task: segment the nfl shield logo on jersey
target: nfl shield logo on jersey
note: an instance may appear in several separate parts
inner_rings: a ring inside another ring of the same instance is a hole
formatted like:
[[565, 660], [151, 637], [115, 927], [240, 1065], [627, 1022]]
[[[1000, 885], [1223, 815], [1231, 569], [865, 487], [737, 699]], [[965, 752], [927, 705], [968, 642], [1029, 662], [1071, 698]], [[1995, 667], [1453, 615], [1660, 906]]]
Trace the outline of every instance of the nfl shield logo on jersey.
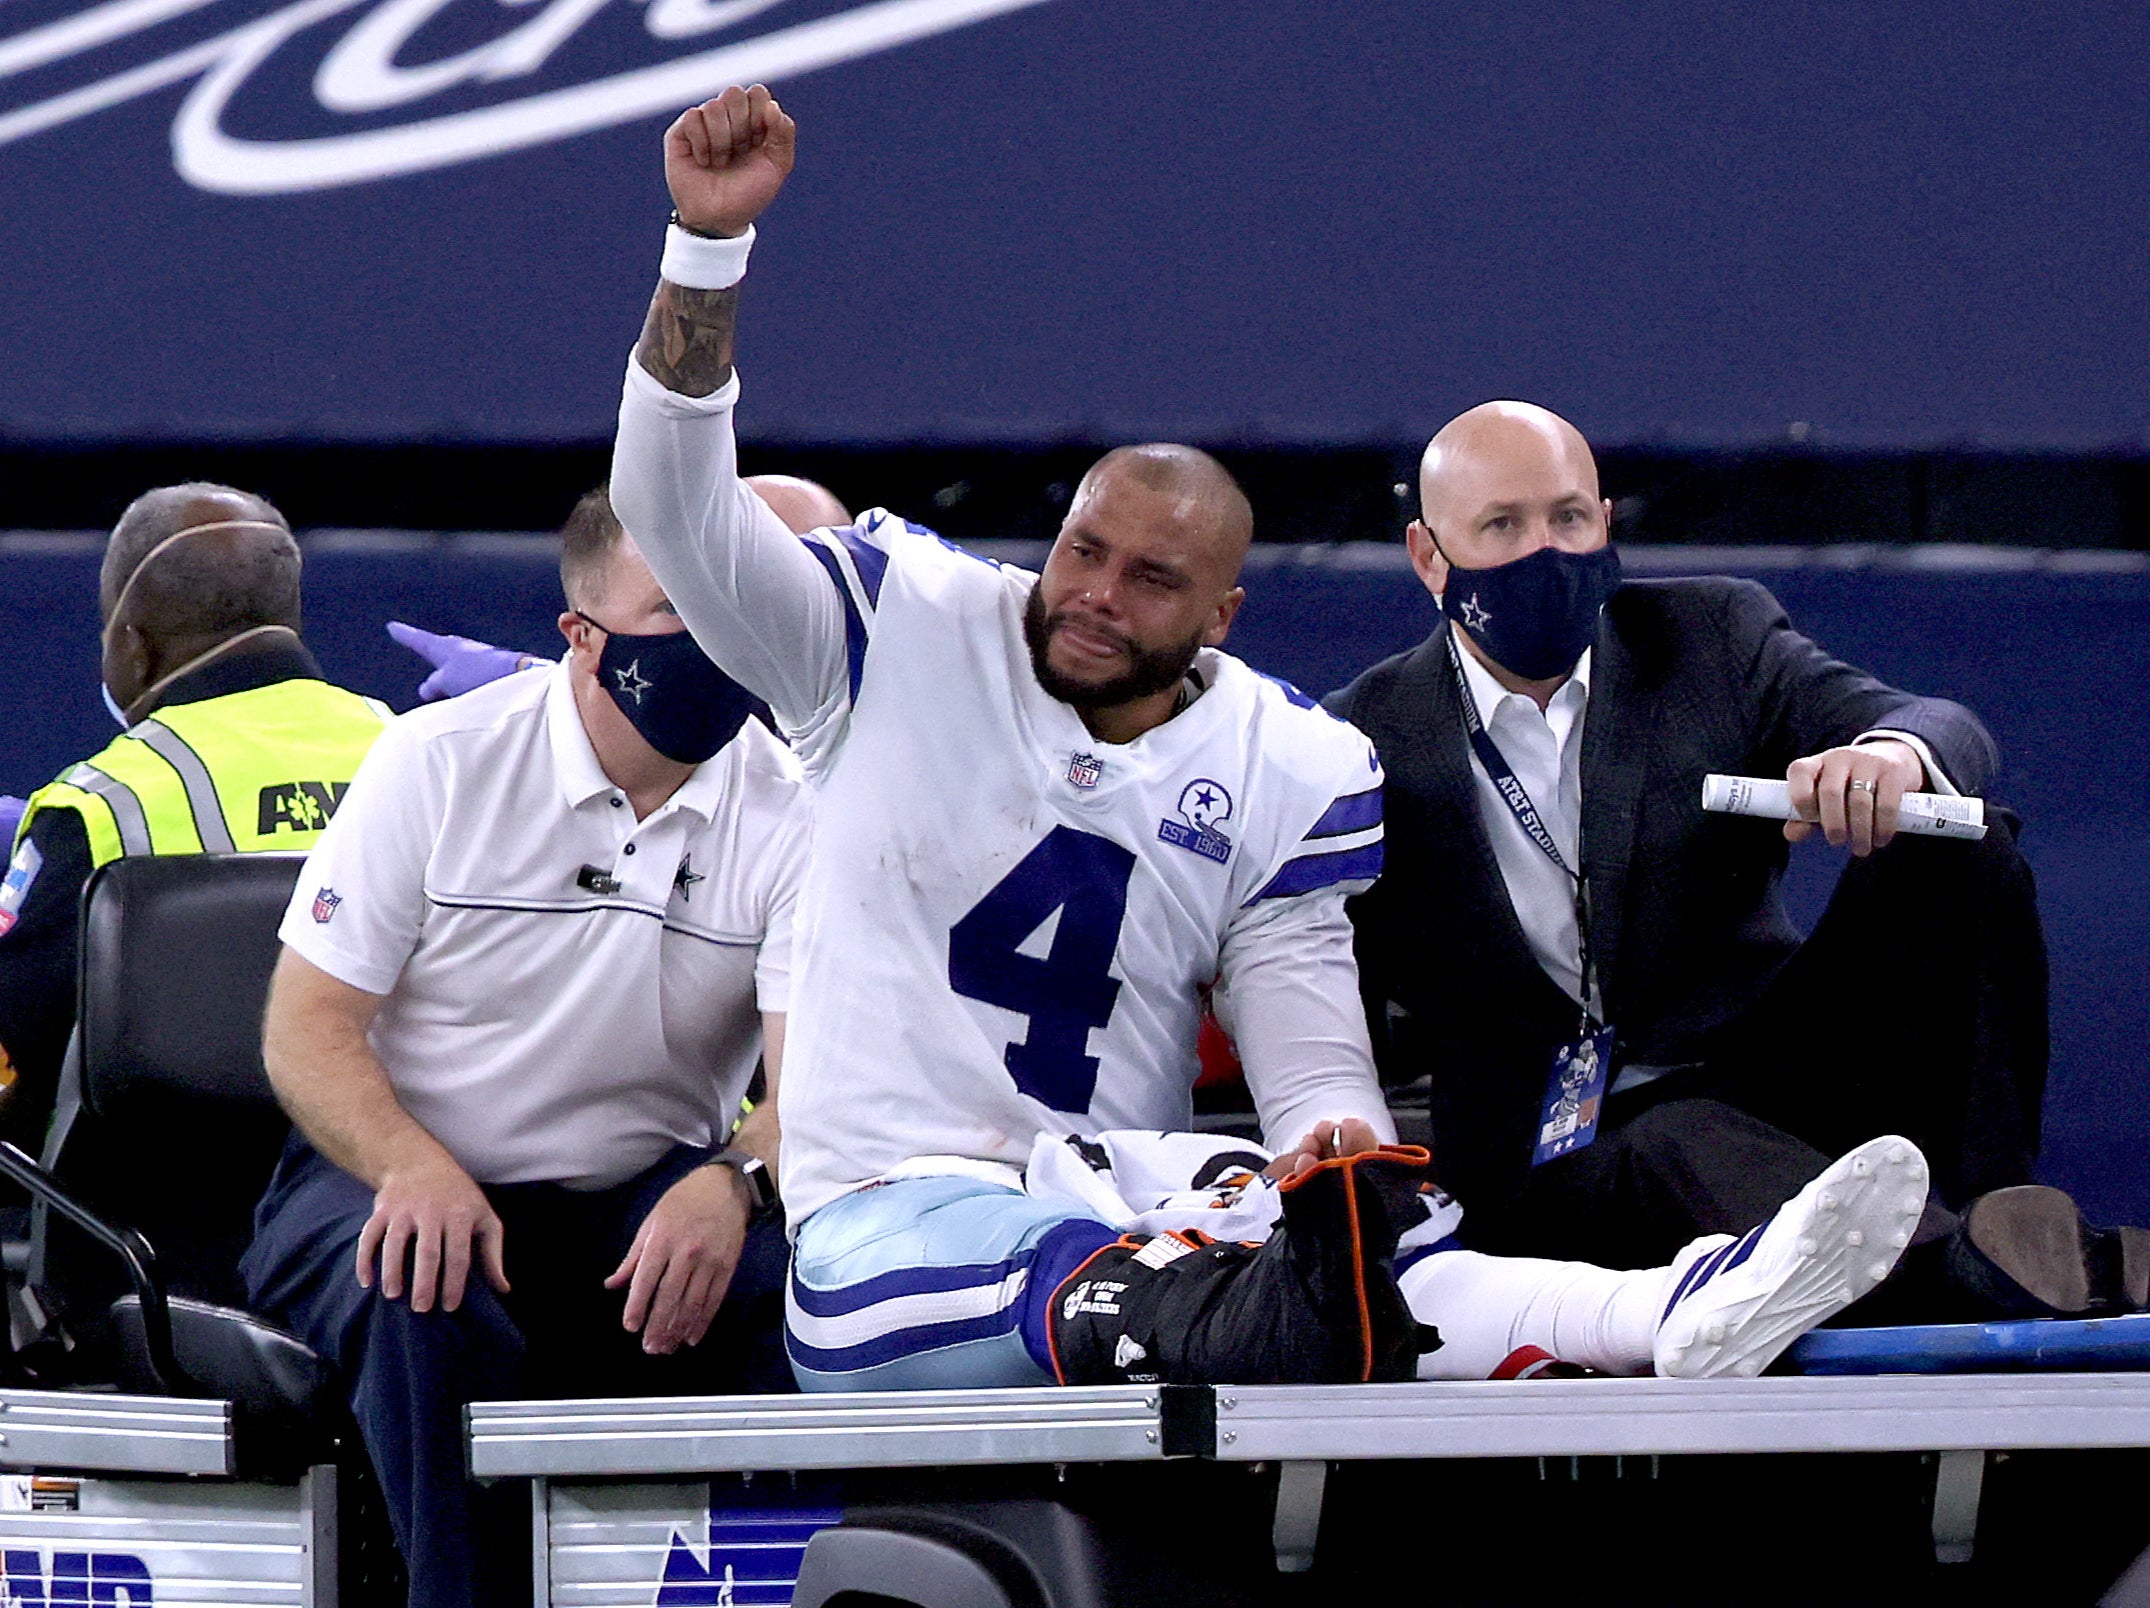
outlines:
[[319, 924], [326, 924], [331, 920], [343, 898], [330, 887], [323, 886], [317, 892], [311, 906], [312, 918]]
[[1233, 802], [1227, 790], [1213, 780], [1202, 778], [1189, 783], [1182, 791], [1177, 808], [1180, 820], [1165, 819], [1160, 822], [1158, 835], [1161, 840], [1222, 864], [1229, 860], [1233, 844], [1220, 828], [1232, 816]]
[[1104, 768], [1103, 761], [1094, 755], [1082, 752], [1072, 754], [1066, 775], [1070, 784], [1079, 789], [1090, 790], [1097, 786]]

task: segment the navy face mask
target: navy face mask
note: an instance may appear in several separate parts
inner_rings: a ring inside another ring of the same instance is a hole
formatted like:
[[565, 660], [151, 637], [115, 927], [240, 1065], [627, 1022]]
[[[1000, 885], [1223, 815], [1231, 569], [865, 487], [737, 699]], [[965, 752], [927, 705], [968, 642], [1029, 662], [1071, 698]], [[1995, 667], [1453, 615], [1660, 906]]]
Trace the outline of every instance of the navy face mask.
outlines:
[[1621, 563], [1610, 544], [1588, 553], [1573, 553], [1549, 546], [1502, 565], [1476, 570], [1451, 564], [1441, 606], [1445, 615], [1473, 638], [1492, 661], [1524, 680], [1543, 680], [1569, 673], [1595, 638], [1600, 610], [1621, 582]]
[[[638, 636], [607, 632], [597, 671], [600, 684], [637, 731], [657, 752], [678, 763], [699, 765], [729, 742], [757, 706], [755, 698], [720, 670], [702, 651], [688, 631]], [[585, 622], [603, 631], [599, 623], [581, 614]]]

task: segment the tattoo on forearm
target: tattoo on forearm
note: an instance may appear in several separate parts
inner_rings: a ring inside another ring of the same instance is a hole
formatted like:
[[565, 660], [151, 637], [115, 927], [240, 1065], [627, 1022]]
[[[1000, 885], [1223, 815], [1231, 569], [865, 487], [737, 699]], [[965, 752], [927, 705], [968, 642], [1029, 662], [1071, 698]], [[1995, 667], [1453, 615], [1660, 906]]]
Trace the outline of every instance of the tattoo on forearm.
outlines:
[[736, 287], [720, 290], [694, 290], [661, 280], [651, 303], [637, 351], [639, 363], [666, 388], [687, 396], [709, 396], [726, 383], [732, 373], [738, 293]]

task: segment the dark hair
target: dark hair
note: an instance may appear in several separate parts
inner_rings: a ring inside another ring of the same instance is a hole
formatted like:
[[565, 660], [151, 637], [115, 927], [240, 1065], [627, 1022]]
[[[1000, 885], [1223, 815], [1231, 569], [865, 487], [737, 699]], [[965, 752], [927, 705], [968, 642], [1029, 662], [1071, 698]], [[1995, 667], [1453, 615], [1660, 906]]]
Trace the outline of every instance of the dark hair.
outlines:
[[561, 530], [560, 572], [563, 590], [571, 606], [601, 602], [604, 594], [603, 571], [625, 532], [611, 505], [608, 486], [600, 485], [580, 498]]

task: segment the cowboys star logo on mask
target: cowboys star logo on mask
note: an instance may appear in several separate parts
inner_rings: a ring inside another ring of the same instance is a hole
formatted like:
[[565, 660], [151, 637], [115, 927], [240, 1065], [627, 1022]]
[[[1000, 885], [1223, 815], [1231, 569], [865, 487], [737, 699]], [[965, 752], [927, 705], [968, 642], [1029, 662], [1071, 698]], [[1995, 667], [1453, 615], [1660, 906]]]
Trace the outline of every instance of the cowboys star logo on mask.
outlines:
[[1183, 790], [1176, 808], [1181, 820], [1164, 819], [1159, 823], [1158, 835], [1161, 840], [1222, 864], [1228, 862], [1232, 849], [1232, 840], [1222, 831], [1222, 824], [1233, 814], [1233, 802], [1229, 793], [1222, 785], [1207, 777], [1190, 782]]
[[1459, 605], [1459, 614], [1466, 627], [1474, 631], [1484, 629], [1490, 621], [1490, 613], [1479, 602], [1477, 596], [1474, 594]]
[[639, 672], [639, 658], [614, 672], [620, 693], [633, 697], [638, 706], [641, 702], [644, 693], [652, 684]]

